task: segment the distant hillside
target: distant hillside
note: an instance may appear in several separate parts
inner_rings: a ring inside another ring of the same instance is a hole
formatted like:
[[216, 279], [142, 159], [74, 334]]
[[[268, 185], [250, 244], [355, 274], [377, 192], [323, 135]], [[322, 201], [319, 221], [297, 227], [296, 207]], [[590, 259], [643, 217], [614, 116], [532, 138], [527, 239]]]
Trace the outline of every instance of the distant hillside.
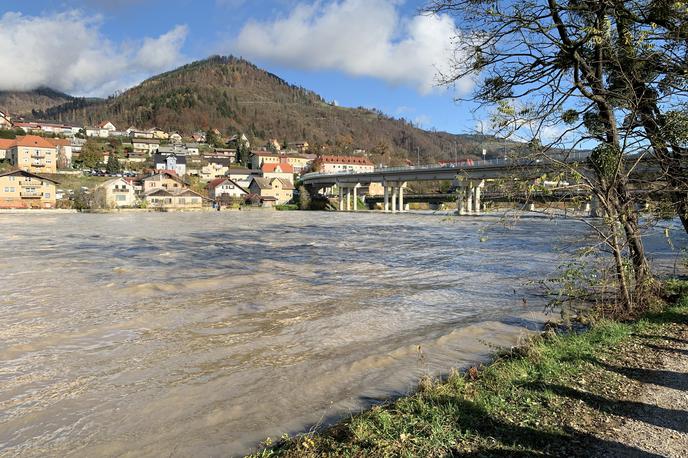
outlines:
[[72, 101], [73, 97], [63, 93], [47, 88], [40, 88], [32, 91], [22, 92], [16, 92], [0, 91], [0, 109], [8, 112], [14, 115], [20, 115], [31, 116], [32, 112], [44, 110], [59, 106]]
[[242, 59], [216, 56], [186, 65], [173, 71], [156, 76], [125, 92], [102, 101], [89, 101], [82, 99], [72, 99], [61, 105], [47, 108], [41, 112], [33, 113], [35, 117], [70, 123], [96, 124], [104, 120], [110, 120], [123, 130], [132, 125], [140, 128], [155, 127], [189, 134], [198, 129], [216, 128], [227, 134], [244, 132], [257, 144], [274, 137], [281, 142], [308, 141], [311, 145], [324, 146], [331, 151], [348, 152], [360, 148], [385, 153], [374, 160], [392, 164], [407, 158], [416, 161], [419, 152], [422, 162], [453, 158], [455, 145], [459, 155], [479, 155], [484, 147], [491, 155], [503, 149], [505, 145], [491, 137], [423, 131], [404, 120], [395, 119], [374, 110], [336, 107], [328, 103], [316, 93], [290, 84]]

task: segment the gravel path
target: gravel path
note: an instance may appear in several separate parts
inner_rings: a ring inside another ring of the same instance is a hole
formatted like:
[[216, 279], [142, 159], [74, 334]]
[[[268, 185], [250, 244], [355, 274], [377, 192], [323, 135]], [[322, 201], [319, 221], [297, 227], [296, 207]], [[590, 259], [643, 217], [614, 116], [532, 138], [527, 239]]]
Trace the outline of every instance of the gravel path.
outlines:
[[661, 335], [639, 335], [624, 349], [622, 358], [612, 363], [600, 362], [603, 367], [624, 377], [624, 389], [622, 394], [606, 404], [602, 410], [607, 412], [595, 420], [589, 433], [606, 442], [606, 446], [598, 448], [594, 456], [643, 456], [688, 457], [688, 324], [673, 324], [665, 327]]

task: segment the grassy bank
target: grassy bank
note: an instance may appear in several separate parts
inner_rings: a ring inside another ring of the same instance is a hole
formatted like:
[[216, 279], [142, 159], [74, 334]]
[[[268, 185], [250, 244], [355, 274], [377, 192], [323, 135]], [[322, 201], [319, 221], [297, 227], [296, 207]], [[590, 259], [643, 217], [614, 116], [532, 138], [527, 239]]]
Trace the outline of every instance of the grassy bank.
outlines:
[[[667, 309], [631, 323], [600, 321], [585, 332], [566, 334], [548, 333], [536, 338], [527, 346], [496, 356], [491, 364], [462, 373], [454, 372], [443, 380], [423, 380], [416, 393], [362, 413], [324, 431], [286, 439], [263, 450], [255, 455], [261, 457], [286, 456], [511, 456], [588, 456], [591, 450], [609, 448], [606, 440], [591, 432], [605, 427], [606, 415], [618, 408], [639, 408], [619, 400], [618, 395], [631, 389], [624, 371], [629, 361], [624, 361], [638, 340], [666, 335], [667, 328], [688, 325], [688, 283], [674, 282], [668, 285], [672, 299]], [[615, 443], [616, 451], [622, 454], [635, 452]]]

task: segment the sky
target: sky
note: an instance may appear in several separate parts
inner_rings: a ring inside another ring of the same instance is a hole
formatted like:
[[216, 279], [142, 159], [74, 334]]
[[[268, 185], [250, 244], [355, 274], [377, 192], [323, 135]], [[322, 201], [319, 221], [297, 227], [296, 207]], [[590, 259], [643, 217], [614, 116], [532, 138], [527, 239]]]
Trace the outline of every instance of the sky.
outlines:
[[342, 106], [377, 108], [390, 115], [412, 121], [424, 128], [459, 133], [474, 133], [480, 117], [470, 103], [454, 101], [471, 93], [472, 81], [461, 81], [449, 88], [438, 85], [439, 73], [448, 71], [448, 63], [453, 55], [451, 41], [458, 31], [454, 19], [446, 15], [430, 16], [417, 14], [425, 0], [3, 0], [0, 4], [0, 90], [29, 90], [44, 85], [78, 96], [106, 96], [135, 85], [146, 78], [186, 63], [216, 54], [241, 56], [291, 83], [305, 87]]

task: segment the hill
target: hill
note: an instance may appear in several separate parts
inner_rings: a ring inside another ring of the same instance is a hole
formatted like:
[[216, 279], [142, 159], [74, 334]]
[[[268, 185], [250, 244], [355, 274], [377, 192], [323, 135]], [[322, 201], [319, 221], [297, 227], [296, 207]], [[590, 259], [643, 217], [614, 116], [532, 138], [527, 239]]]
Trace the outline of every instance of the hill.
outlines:
[[420, 153], [421, 162], [452, 158], [458, 155], [479, 155], [484, 147], [492, 155], [502, 151], [505, 145], [491, 137], [425, 131], [402, 119], [395, 119], [375, 110], [334, 106], [312, 91], [292, 85], [243, 59], [215, 56], [151, 78], [133, 88], [104, 100], [71, 99], [63, 104], [34, 113], [35, 117], [67, 123], [81, 123], [93, 125], [105, 120], [110, 120], [123, 130], [131, 125], [141, 128], [153, 126], [188, 134], [200, 129], [216, 128], [227, 134], [245, 132], [254, 143], [262, 143], [273, 137], [281, 142], [307, 141], [312, 145], [322, 146], [332, 151], [347, 152], [357, 149], [375, 150], [380, 162], [393, 164], [407, 158], [415, 161]]
[[15, 115], [31, 116], [32, 114], [68, 103], [74, 99], [72, 96], [47, 88], [40, 88], [35, 90], [23, 92], [5, 91], [0, 91], [0, 110], [4, 110]]

